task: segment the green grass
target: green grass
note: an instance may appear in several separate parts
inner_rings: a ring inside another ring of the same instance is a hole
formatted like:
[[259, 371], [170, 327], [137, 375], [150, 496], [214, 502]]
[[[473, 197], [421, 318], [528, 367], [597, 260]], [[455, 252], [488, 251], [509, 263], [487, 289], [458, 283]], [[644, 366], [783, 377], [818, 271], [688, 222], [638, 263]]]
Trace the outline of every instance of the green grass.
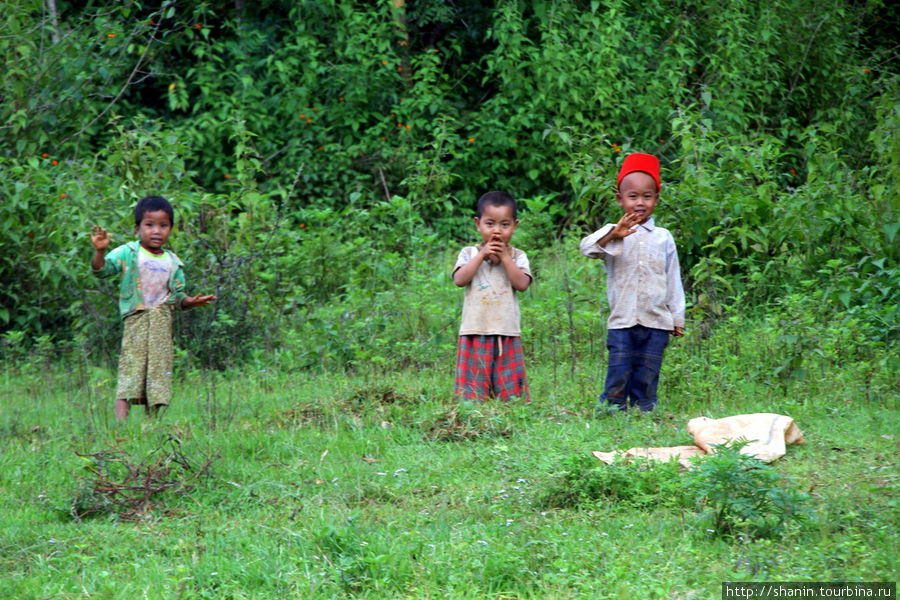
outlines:
[[[719, 598], [722, 581], [848, 580], [894, 581], [898, 570], [898, 430], [897, 363], [878, 347], [835, 364], [817, 355], [806, 360], [809, 377], [785, 381], [771, 374], [773, 333], [765, 323], [743, 321], [721, 327], [705, 341], [696, 336], [672, 344], [664, 364], [660, 410], [652, 415], [628, 414], [595, 420], [592, 409], [603, 379], [599, 355], [580, 355], [573, 368], [566, 348], [558, 351], [565, 364], [535, 359], [529, 369], [533, 403], [460, 404], [452, 400], [452, 354], [445, 357], [445, 368], [369, 374], [281, 372], [261, 366], [230, 373], [181, 372], [172, 409], [157, 423], [135, 410], [124, 425], [111, 422], [115, 373], [74, 361], [48, 365], [37, 361], [5, 366], [0, 381], [0, 598], [683, 598]], [[775, 538], [717, 537], [703, 527], [700, 507], [597, 499], [567, 509], [541, 505], [566, 459], [595, 450], [691, 443], [684, 425], [699, 414], [717, 417], [759, 410], [792, 415], [808, 438], [772, 466], [811, 498], [812, 517]], [[211, 458], [210, 474], [185, 493], [163, 492], [137, 520], [124, 520], [114, 510], [78, 520], [70, 512], [96, 478], [90, 455], [108, 450], [142, 465], [166, 444], [179, 449], [195, 469]]]

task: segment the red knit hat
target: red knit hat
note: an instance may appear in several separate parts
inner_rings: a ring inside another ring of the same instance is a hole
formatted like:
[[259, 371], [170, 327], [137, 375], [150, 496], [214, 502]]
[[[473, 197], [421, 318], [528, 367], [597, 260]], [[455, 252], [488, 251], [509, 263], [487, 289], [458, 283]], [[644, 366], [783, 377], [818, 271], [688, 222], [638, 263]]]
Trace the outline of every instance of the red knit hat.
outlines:
[[660, 181], [660, 164], [658, 158], [650, 154], [634, 153], [626, 157], [618, 174], [617, 183], [617, 188], [619, 187], [623, 178], [633, 172], [639, 171], [644, 172], [651, 176], [656, 182], [658, 191], [661, 186]]

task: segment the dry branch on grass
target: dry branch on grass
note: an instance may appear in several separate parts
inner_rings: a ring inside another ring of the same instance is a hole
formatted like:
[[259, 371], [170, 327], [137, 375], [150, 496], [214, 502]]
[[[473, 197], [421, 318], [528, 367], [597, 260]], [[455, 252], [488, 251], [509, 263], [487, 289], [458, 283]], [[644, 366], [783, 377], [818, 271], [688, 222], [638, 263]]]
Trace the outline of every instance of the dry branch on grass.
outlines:
[[91, 462], [86, 468], [92, 476], [79, 478], [79, 487], [72, 502], [70, 512], [73, 519], [80, 522], [84, 518], [106, 513], [115, 513], [123, 520], [138, 520], [147, 516], [153, 508], [162, 506], [161, 496], [182, 495], [190, 493], [201, 478], [207, 474], [214, 459], [207, 457], [197, 466], [182, 452], [179, 440], [170, 436], [142, 462], [136, 460], [119, 448], [85, 454], [75, 453]]
[[425, 439], [432, 439], [436, 441], [463, 441], [480, 438], [503, 437], [509, 437], [512, 433], [511, 427], [507, 419], [486, 404], [484, 412], [468, 409], [462, 412], [457, 408], [453, 408], [440, 415], [427, 429], [424, 435]]

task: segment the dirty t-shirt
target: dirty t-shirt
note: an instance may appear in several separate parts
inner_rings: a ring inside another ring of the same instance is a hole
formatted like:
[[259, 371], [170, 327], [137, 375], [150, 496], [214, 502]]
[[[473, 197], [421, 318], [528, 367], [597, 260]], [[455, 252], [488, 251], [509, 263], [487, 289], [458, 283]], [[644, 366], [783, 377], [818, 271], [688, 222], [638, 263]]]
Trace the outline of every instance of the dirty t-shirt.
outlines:
[[[488, 335], [521, 336], [520, 311], [516, 294], [502, 264], [491, 265], [490, 261], [484, 260], [470, 283], [466, 286], [459, 335]], [[523, 272], [532, 277], [526, 253], [512, 246], [510, 250], [513, 261]], [[480, 247], [470, 246], [461, 250], [453, 272], [477, 256]]]
[[140, 287], [143, 304], [147, 309], [163, 304], [170, 296], [169, 281], [172, 273], [176, 267], [171, 257], [166, 253], [159, 255], [155, 255], [141, 246], [139, 252], [138, 262]]

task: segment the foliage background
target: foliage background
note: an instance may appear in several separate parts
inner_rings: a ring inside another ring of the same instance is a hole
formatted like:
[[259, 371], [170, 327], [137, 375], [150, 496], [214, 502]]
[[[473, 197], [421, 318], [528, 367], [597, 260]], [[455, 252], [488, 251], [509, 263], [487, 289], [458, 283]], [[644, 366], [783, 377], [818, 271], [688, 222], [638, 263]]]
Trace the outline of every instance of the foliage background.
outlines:
[[6, 3], [0, 45], [5, 70], [0, 89], [0, 247], [0, 328], [8, 353], [42, 344], [112, 359], [118, 344], [112, 286], [87, 276], [89, 225], [103, 223], [122, 243], [131, 237], [130, 206], [143, 195], [164, 194], [175, 202], [178, 231], [171, 243], [188, 265], [189, 286], [223, 297], [213, 310], [185, 314], [179, 326], [181, 357], [218, 368], [273, 354], [295, 367], [354, 368], [366, 364], [406, 366], [446, 361], [452, 353], [459, 298], [446, 276], [458, 248], [473, 238], [472, 206], [487, 189], [506, 188], [521, 200], [524, 214], [516, 242], [533, 256], [539, 283], [523, 304], [534, 360], [557, 359], [559, 339], [574, 362], [586, 344], [602, 338], [603, 271], [574, 255], [577, 238], [617, 215], [611, 183], [621, 156], [632, 151], [656, 152], [665, 166], [659, 219], [678, 240], [695, 330], [706, 335], [730, 310], [783, 316], [787, 354], [778, 373], [802, 373], [802, 354], [821, 347], [815, 324], [850, 325], [874, 345], [897, 342], [900, 137], [900, 89], [896, 71], [898, 10], [885, 2], [602, 1], [392, 2], [85, 2], [17, 0]]

